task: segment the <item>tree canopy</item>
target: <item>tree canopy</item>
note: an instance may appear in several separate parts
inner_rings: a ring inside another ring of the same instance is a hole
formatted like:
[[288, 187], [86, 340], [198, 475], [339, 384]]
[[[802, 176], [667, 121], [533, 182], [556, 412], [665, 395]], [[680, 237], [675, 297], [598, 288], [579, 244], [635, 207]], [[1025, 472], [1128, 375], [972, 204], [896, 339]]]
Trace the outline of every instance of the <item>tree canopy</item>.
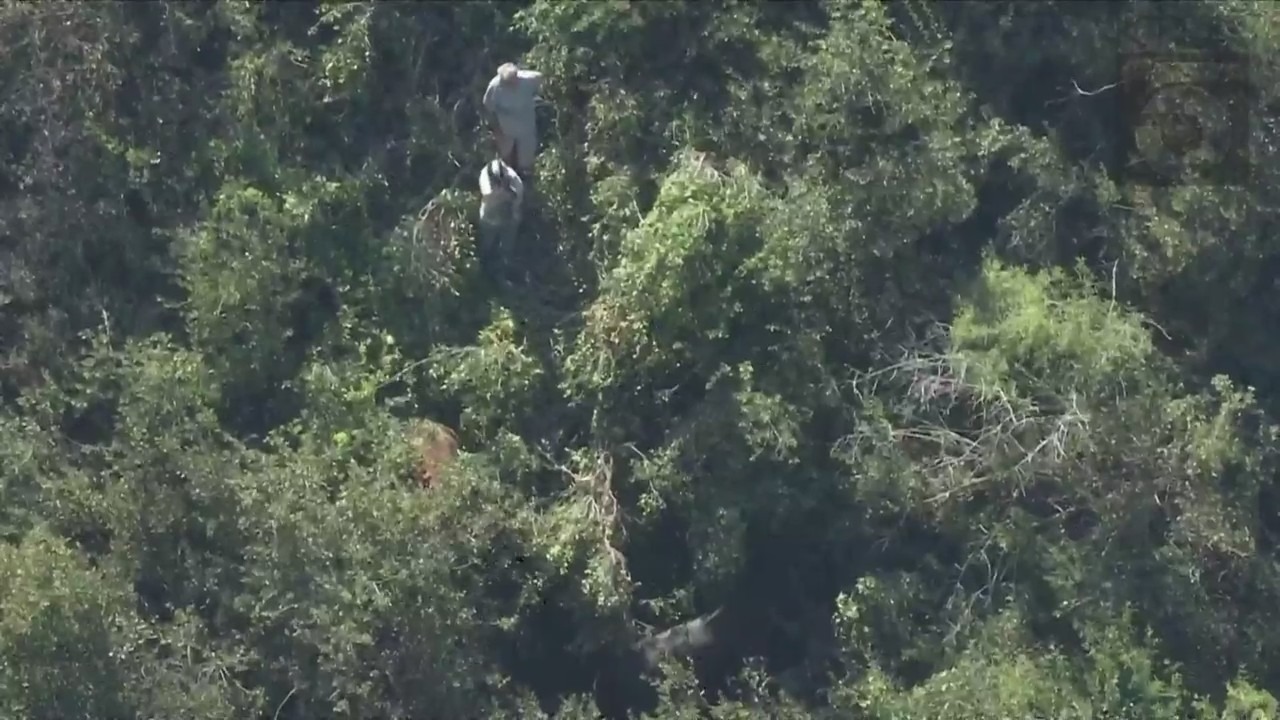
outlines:
[[[1260, 2], [674, 2], [4, 3], [0, 11], [0, 571], [0, 716], [8, 718], [278, 718], [765, 718], [1166, 720], [1280, 717], [1280, 333], [1280, 265], [1279, 14]], [[498, 64], [512, 60], [543, 73], [539, 158], [511, 259], [525, 279], [498, 283], [477, 259], [475, 176], [493, 153], [479, 101]]]

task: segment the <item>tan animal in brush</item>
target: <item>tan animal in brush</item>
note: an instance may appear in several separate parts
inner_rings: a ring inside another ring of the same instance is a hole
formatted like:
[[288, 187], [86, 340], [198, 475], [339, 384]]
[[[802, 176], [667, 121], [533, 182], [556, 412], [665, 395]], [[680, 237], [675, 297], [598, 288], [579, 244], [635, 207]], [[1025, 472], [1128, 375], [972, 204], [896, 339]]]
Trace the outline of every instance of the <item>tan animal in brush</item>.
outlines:
[[437, 484], [444, 470], [457, 458], [459, 451], [459, 441], [456, 433], [445, 425], [428, 420], [420, 420], [410, 429], [410, 439], [415, 451], [414, 477], [423, 488], [428, 489]]

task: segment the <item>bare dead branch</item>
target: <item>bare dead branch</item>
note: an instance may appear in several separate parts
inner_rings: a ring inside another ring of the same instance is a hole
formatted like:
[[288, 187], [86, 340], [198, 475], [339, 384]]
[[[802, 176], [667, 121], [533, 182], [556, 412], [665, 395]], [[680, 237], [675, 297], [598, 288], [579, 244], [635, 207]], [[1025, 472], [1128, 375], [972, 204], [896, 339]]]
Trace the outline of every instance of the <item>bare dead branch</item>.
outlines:
[[619, 541], [625, 539], [625, 528], [623, 524], [621, 508], [612, 487], [614, 468], [613, 454], [603, 449], [590, 450], [591, 457], [584, 467], [572, 468], [555, 460], [547, 451], [540, 449], [540, 454], [548, 466], [560, 472], [570, 483], [570, 491], [585, 494], [592, 519], [600, 528], [602, 550], [609, 561], [617, 582], [625, 588], [631, 587], [632, 581], [625, 555], [618, 549]]
[[[909, 458], [931, 492], [922, 499], [925, 506], [935, 506], [970, 495], [980, 487], [998, 483], [1009, 487], [1009, 497], [1019, 496], [1041, 469], [1065, 461], [1075, 443], [1086, 436], [1087, 420], [1074, 399], [1050, 404], [1067, 408], [1050, 412], [1027, 399], [1011, 397], [1004, 388], [969, 380], [963, 361], [953, 355], [909, 352], [904, 350], [902, 360], [863, 375], [855, 381], [862, 395], [899, 401], [888, 408], [892, 425], [887, 437]], [[868, 428], [843, 441], [839, 449], [857, 454], [861, 446], [879, 444]], [[900, 392], [889, 390], [888, 385], [901, 388]]]

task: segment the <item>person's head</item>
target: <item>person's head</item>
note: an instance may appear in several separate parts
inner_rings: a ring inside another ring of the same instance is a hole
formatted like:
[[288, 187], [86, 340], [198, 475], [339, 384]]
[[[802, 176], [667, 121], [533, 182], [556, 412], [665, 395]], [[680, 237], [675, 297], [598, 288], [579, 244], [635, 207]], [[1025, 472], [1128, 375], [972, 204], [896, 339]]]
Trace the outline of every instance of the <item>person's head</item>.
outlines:
[[508, 180], [504, 171], [503, 162], [499, 159], [493, 159], [486, 167], [491, 187], [495, 189], [508, 189]]
[[498, 69], [497, 73], [500, 83], [508, 86], [512, 85], [516, 80], [518, 75], [517, 66], [513, 63], [503, 63]]
[[507, 199], [518, 199], [518, 194], [512, 183], [512, 176], [514, 172], [502, 159], [495, 159], [486, 165], [485, 172], [488, 178], [491, 191], [487, 198], [490, 202], [501, 202]]

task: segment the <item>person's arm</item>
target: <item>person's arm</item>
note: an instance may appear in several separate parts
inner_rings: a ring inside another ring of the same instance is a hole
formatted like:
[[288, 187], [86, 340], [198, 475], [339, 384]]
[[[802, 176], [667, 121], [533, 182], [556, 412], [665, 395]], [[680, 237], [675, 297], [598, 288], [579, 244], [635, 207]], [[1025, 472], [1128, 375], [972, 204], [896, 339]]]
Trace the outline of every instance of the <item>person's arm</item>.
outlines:
[[498, 80], [496, 77], [489, 82], [483, 95], [482, 104], [485, 109], [490, 113], [495, 112], [495, 95], [498, 85]]
[[516, 72], [519, 79], [529, 84], [535, 92], [542, 88], [543, 74], [537, 71], [520, 69]]
[[483, 170], [482, 169], [479, 180], [480, 190], [482, 196], [489, 196], [492, 192], [491, 182], [487, 168]]
[[497, 130], [499, 126], [496, 113], [496, 94], [498, 91], [498, 79], [495, 77], [488, 85], [482, 99], [482, 105], [484, 109], [484, 117], [491, 130]]
[[524, 192], [523, 182], [518, 173], [508, 168], [506, 171], [509, 185], [517, 200], [520, 201], [523, 199], [523, 190]]
[[517, 225], [522, 221], [524, 184], [518, 173], [509, 169], [508, 181], [508, 185], [513, 195], [513, 199], [510, 207], [513, 226]]

